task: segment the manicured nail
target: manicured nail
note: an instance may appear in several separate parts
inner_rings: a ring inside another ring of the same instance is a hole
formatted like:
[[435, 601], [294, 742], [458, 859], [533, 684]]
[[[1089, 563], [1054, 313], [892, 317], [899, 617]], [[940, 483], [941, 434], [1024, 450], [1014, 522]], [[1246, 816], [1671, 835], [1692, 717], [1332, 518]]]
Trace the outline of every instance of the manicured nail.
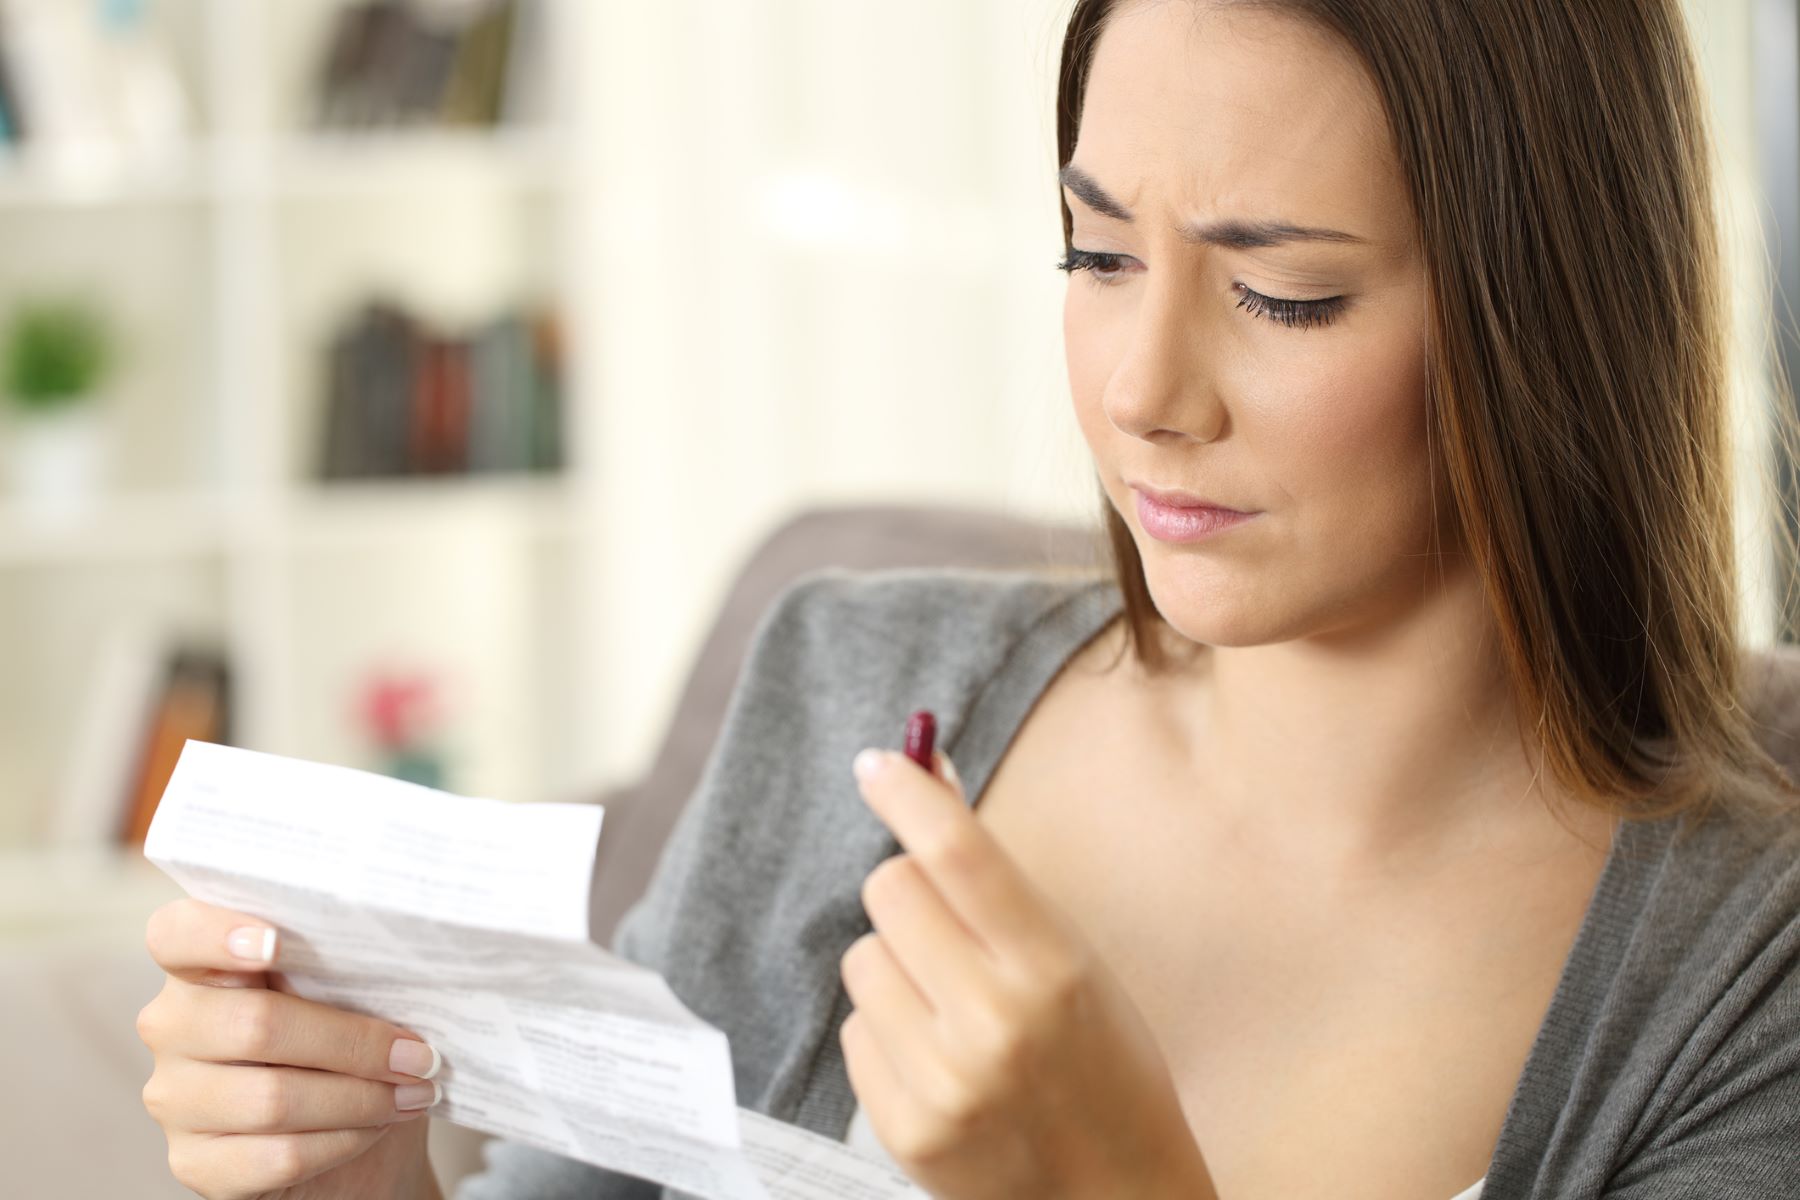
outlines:
[[400, 1111], [406, 1111], [426, 1108], [436, 1104], [441, 1094], [441, 1089], [435, 1080], [413, 1084], [398, 1085], [395, 1090], [395, 1108]]
[[271, 927], [261, 927], [243, 926], [230, 931], [227, 940], [228, 951], [235, 957], [268, 965], [273, 960], [277, 931]]
[[437, 1073], [441, 1065], [441, 1057], [434, 1047], [425, 1042], [409, 1038], [398, 1038], [393, 1044], [390, 1052], [389, 1069], [396, 1073], [411, 1075], [423, 1079], [430, 1079]]
[[871, 747], [861, 750], [853, 760], [853, 772], [858, 780], [866, 783], [875, 777], [885, 765], [886, 753], [880, 749]]

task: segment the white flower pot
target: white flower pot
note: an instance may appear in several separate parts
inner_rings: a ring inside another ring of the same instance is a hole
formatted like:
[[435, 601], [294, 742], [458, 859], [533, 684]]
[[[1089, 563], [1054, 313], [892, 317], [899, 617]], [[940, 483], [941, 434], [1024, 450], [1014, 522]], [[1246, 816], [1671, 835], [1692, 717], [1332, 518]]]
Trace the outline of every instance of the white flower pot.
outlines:
[[0, 435], [0, 461], [4, 466], [4, 483], [8, 497], [22, 511], [37, 518], [67, 518], [90, 510], [97, 502], [103, 490], [108, 461], [108, 423], [104, 407], [96, 397], [84, 397], [48, 412], [27, 412], [11, 407]]

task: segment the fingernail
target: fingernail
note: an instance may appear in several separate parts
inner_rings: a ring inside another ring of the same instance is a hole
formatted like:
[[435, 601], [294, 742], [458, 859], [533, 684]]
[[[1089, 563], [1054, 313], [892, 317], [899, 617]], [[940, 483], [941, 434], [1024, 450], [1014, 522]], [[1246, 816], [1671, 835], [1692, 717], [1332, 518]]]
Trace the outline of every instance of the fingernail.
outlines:
[[396, 1073], [411, 1075], [423, 1079], [430, 1079], [437, 1073], [441, 1065], [441, 1057], [434, 1047], [425, 1042], [409, 1038], [398, 1038], [393, 1044], [390, 1051], [389, 1068]]
[[404, 1111], [428, 1108], [437, 1103], [441, 1093], [439, 1086], [435, 1081], [398, 1085], [395, 1090], [395, 1106], [397, 1110]]
[[227, 940], [228, 951], [235, 957], [264, 964], [272, 963], [276, 939], [276, 930], [271, 927], [243, 926], [230, 931]]
[[943, 774], [947, 781], [960, 791], [962, 785], [954, 764], [947, 754], [936, 750], [936, 755], [941, 764]]
[[853, 772], [857, 779], [866, 783], [879, 773], [885, 761], [885, 754], [879, 748], [870, 747], [860, 751], [853, 760]]

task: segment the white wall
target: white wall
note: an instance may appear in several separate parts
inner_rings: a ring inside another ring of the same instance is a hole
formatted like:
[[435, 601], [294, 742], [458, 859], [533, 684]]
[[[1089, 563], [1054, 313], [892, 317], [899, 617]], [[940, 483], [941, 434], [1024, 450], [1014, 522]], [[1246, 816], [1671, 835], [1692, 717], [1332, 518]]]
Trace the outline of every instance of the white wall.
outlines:
[[1754, 99], [1753, 49], [1758, 31], [1752, 20], [1753, 0], [1683, 0], [1713, 113], [1720, 217], [1727, 244], [1726, 268], [1732, 289], [1736, 371], [1733, 382], [1736, 448], [1737, 538], [1741, 592], [1740, 615], [1745, 642], [1763, 646], [1775, 640], [1777, 623], [1773, 547], [1774, 513], [1766, 415], [1775, 401], [1764, 355], [1769, 353], [1771, 265], [1763, 227], [1769, 216], [1762, 196]]
[[592, 745], [595, 767], [639, 761], [653, 749], [690, 653], [744, 552], [801, 504], [899, 497], [974, 503], [1056, 517], [1091, 513], [1089, 464], [1068, 406], [1059, 335], [1061, 284], [1052, 87], [1066, 0], [917, 0], [904, 4], [771, 0], [754, 5], [669, 0], [653, 5], [612, 5], [585, 42], [594, 222], [588, 247], [599, 372], [586, 436], [601, 465], [586, 516], [605, 527], [590, 599], [608, 610], [586, 662], [608, 689], [606, 730]]

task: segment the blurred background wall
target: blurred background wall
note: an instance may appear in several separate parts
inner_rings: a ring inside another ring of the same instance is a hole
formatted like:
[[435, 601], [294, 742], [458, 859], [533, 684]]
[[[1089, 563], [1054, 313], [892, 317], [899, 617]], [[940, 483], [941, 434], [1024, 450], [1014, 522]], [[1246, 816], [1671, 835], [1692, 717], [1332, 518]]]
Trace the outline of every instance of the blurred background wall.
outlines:
[[[88, 1067], [47, 1069], [0, 1042], [0, 1076], [51, 1090], [24, 1111], [22, 1088], [0, 1089], [6, 1155], [67, 1165], [94, 1131], [59, 1146], [64, 1112], [110, 1112], [119, 1159], [161, 1170], [161, 1137], [137, 1103], [149, 1066], [129, 1022], [155, 988], [136, 967], [109, 976], [97, 954], [141, 960], [143, 917], [173, 890], [134, 847], [180, 740], [190, 735], [415, 777], [457, 791], [523, 801], [587, 799], [642, 772], [720, 593], [760, 537], [805, 507], [868, 500], [965, 504], [1054, 519], [1091, 519], [1097, 495], [1069, 408], [1062, 360], [1052, 81], [1069, 0], [389, 0], [0, 0], [0, 363], [0, 1026], [28, 1029], [78, 994]], [[1793, 221], [1793, 0], [1694, 0], [1688, 7], [1717, 118], [1738, 321], [1746, 631], [1768, 641], [1778, 625], [1759, 477], [1770, 465], [1761, 415], [1770, 401], [1764, 324], [1780, 281], [1763, 240]]]

